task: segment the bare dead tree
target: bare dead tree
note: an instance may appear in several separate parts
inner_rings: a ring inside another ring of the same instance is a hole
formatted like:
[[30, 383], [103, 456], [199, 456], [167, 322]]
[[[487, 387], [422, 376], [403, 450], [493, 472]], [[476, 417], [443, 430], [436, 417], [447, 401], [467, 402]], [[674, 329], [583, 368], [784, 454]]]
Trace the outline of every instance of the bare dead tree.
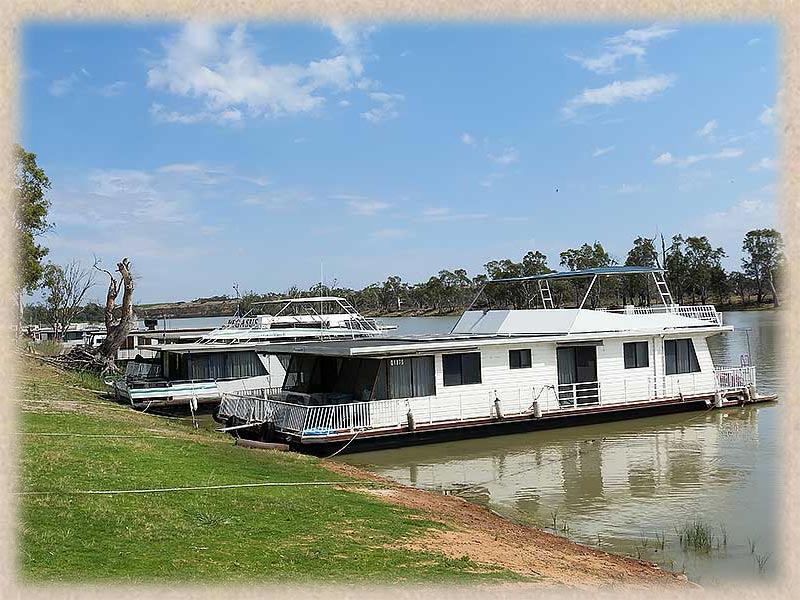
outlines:
[[95, 285], [94, 277], [91, 271], [81, 266], [80, 262], [74, 261], [64, 266], [53, 264], [45, 265], [42, 281], [46, 293], [45, 304], [50, 323], [54, 330], [54, 339], [62, 340], [70, 324], [79, 312], [85, 296], [89, 289]]
[[[41, 358], [69, 369], [94, 372], [102, 375], [117, 371], [116, 358], [117, 352], [127, 337], [134, 324], [133, 307], [133, 294], [134, 284], [129, 260], [125, 258], [117, 264], [118, 277], [110, 271], [100, 267], [97, 258], [93, 266], [97, 270], [107, 274], [110, 280], [106, 300], [104, 315], [107, 334], [106, 338], [98, 348], [87, 346], [77, 346], [68, 353], [52, 359]], [[121, 290], [123, 293], [123, 299], [119, 318], [115, 319], [116, 301]]]
[[[119, 279], [111, 272], [99, 266], [99, 261], [95, 261], [94, 268], [107, 274], [109, 278], [109, 283], [104, 314], [104, 318], [107, 335], [97, 351], [99, 356], [108, 363], [113, 363], [119, 350], [133, 327], [135, 323], [133, 311], [133, 300], [134, 282], [131, 272], [131, 264], [128, 258], [124, 258], [121, 262], [117, 263], [117, 271], [119, 275]], [[117, 299], [121, 290], [123, 291], [123, 298], [119, 318], [115, 319], [114, 315]]]

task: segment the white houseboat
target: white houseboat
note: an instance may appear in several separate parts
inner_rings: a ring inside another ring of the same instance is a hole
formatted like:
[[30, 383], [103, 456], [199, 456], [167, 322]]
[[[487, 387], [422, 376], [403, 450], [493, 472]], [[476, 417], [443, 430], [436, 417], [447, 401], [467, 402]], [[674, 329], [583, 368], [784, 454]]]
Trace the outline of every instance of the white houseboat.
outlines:
[[[523, 283], [529, 291], [537, 287], [541, 308], [466, 310], [447, 336], [395, 337], [278, 345], [288, 367], [281, 389], [225, 393], [216, 417], [232, 434], [250, 439], [287, 443], [293, 448], [316, 454], [422, 443], [457, 438], [474, 437], [591, 422], [776, 399], [756, 392], [756, 370], [745, 361], [741, 366], [714, 366], [706, 338], [732, 331], [713, 306], [681, 306], [674, 304], [661, 270], [647, 267], [613, 267], [494, 281], [490, 284]], [[661, 305], [610, 309], [584, 307], [600, 277], [616, 276], [652, 277]], [[577, 308], [556, 308], [550, 282], [563, 279], [591, 281]]]
[[335, 339], [352, 339], [377, 336], [383, 333], [375, 322], [362, 316], [346, 299], [337, 297], [289, 298], [261, 304], [279, 304], [276, 314], [232, 317], [226, 324], [204, 335], [193, 343], [165, 343], [150, 345], [146, 348], [156, 354], [154, 358], [139, 357], [127, 363], [125, 377], [108, 383], [115, 398], [129, 402], [136, 408], [190, 407], [195, 411], [199, 405], [217, 405], [223, 392], [268, 389], [283, 382], [289, 358], [267, 350], [275, 342], [299, 342]]

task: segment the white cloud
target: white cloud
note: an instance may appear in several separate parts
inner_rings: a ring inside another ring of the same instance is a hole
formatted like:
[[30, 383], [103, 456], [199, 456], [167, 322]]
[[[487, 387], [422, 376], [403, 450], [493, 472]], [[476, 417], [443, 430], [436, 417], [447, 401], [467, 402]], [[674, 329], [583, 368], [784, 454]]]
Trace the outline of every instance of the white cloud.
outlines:
[[386, 228], [384, 229], [380, 229], [372, 232], [371, 237], [378, 240], [384, 240], [401, 239], [407, 237], [410, 233], [407, 229], [397, 228]]
[[582, 67], [598, 74], [606, 74], [613, 73], [619, 70], [619, 63], [626, 55], [642, 61], [646, 54], [648, 45], [656, 40], [665, 38], [673, 34], [676, 30], [655, 24], [649, 27], [641, 29], [631, 29], [620, 35], [608, 38], [603, 43], [604, 50], [598, 55], [593, 57], [587, 57], [571, 54], [566, 57], [579, 63]]
[[617, 191], [618, 194], [622, 194], [624, 195], [637, 193], [643, 191], [643, 186], [640, 184], [633, 184], [623, 183]]
[[163, 166], [158, 169], [158, 172], [165, 173], [196, 173], [204, 171], [205, 167], [197, 163], [176, 163]]
[[777, 167], [777, 161], [773, 159], [767, 157], [763, 157], [756, 163], [752, 165], [749, 169], [750, 171], [769, 170], [775, 170]]
[[450, 208], [444, 207], [429, 207], [422, 211], [421, 219], [424, 221], [450, 221], [481, 220], [489, 217], [488, 213], [454, 213]]
[[372, 92], [368, 96], [379, 105], [361, 114], [361, 117], [372, 123], [377, 123], [396, 118], [400, 115], [397, 109], [397, 104], [405, 100], [404, 96], [400, 94], [381, 92]]
[[74, 88], [78, 81], [78, 76], [74, 73], [66, 77], [52, 81], [48, 89], [50, 94], [57, 97], [61, 97], [71, 92]]
[[740, 148], [726, 148], [719, 152], [715, 153], [708, 153], [678, 157], [674, 156], [669, 152], [663, 153], [653, 160], [655, 165], [675, 165], [684, 167], [708, 160], [723, 160], [737, 158], [744, 154], [744, 150]]
[[508, 147], [498, 154], [488, 154], [488, 158], [495, 163], [503, 165], [509, 165], [519, 161], [519, 152], [513, 147]]
[[714, 131], [718, 128], [718, 123], [716, 119], [711, 119], [713, 120], [708, 121], [705, 125], [695, 132], [697, 136], [706, 138], [713, 139], [713, 135]]
[[764, 106], [762, 111], [759, 115], [758, 119], [763, 125], [768, 126], [773, 126], [776, 121], [776, 109], [775, 105], [771, 106]]
[[461, 134], [460, 139], [463, 144], [468, 145], [475, 145], [476, 141], [474, 137], [470, 134], [466, 132], [465, 132]]
[[112, 97], [120, 95], [124, 91], [128, 84], [124, 81], [116, 81], [112, 83], [101, 87], [100, 87], [98, 91], [99, 94], [106, 97]]
[[719, 243], [726, 247], [736, 247], [736, 244], [740, 244], [745, 233], [750, 230], [761, 227], [774, 227], [777, 222], [777, 208], [774, 198], [750, 194], [744, 197], [731, 206], [724, 210], [712, 213], [700, 218], [697, 223], [700, 229], [714, 236], [715, 243]]
[[153, 103], [150, 109], [150, 114], [154, 117], [156, 121], [165, 123], [194, 124], [205, 121], [221, 124], [230, 124], [239, 122], [242, 118], [241, 112], [237, 109], [227, 109], [220, 111], [201, 111], [194, 113], [182, 113], [175, 111], [166, 110], [161, 104]]
[[391, 204], [380, 200], [356, 199], [348, 200], [348, 206], [352, 214], [362, 216], [374, 216], [380, 212], [385, 210], [391, 207]]
[[586, 88], [578, 95], [569, 100], [562, 110], [563, 115], [568, 118], [573, 118], [581, 108], [588, 106], [611, 106], [626, 101], [643, 102], [671, 87], [677, 78], [673, 75], [658, 75], [640, 79], [625, 81], [617, 81], [599, 88]]
[[246, 197], [242, 200], [242, 204], [253, 206], [259, 206], [269, 211], [287, 211], [297, 209], [307, 205], [314, 200], [314, 196], [307, 191], [300, 189], [287, 188], [263, 193], [259, 195]]
[[359, 46], [370, 30], [337, 22], [331, 25], [331, 30], [340, 45], [338, 54], [303, 64], [262, 62], [258, 47], [249, 37], [244, 26], [239, 24], [227, 35], [218, 27], [205, 23], [191, 22], [163, 44], [163, 56], [152, 62], [148, 74], [148, 87], [165, 91], [180, 97], [200, 100], [203, 108], [186, 113], [157, 108], [153, 115], [164, 121], [186, 123], [205, 121], [224, 123], [241, 120], [244, 115], [273, 117], [316, 111], [326, 102], [326, 92], [339, 93], [354, 89], [362, 82], [364, 69]]
[[592, 156], [594, 157], [598, 157], [606, 154], [613, 151], [615, 149], [615, 145], [595, 149]]
[[761, 41], [761, 39], [756, 37], [749, 40], [747, 43], [748, 46], [753, 46], [759, 44]]

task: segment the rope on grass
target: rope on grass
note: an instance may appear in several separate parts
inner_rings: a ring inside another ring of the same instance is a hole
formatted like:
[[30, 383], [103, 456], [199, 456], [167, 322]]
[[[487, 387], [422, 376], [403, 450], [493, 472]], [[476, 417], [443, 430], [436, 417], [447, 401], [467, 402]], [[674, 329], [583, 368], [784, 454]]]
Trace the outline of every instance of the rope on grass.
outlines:
[[142, 438], [149, 439], [153, 438], [162, 439], [178, 439], [173, 436], [161, 435], [136, 435], [114, 434], [94, 434], [80, 433], [58, 432], [13, 432], [12, 435], [38, 436], [53, 437], [73, 437], [96, 438]]
[[314, 481], [310, 482], [268, 482], [237, 484], [202, 486], [144, 489], [118, 490], [102, 490], [42, 491], [16, 492], [16, 495], [26, 496], [41, 495], [112, 495], [158, 493], [228, 489], [267, 487], [289, 487], [312, 486], [345, 485], [355, 484], [362, 485], [370, 485], [372, 482], [356, 481]]

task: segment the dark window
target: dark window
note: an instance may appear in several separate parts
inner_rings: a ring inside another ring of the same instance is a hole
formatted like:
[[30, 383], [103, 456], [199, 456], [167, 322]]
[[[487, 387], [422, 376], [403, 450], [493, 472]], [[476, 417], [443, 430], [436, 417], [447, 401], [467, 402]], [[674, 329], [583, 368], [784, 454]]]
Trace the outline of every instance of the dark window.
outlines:
[[531, 349], [521, 349], [519, 350], [509, 350], [509, 365], [511, 369], [530, 368], [531, 366]]
[[481, 369], [480, 352], [472, 352], [474, 353], [455, 354], [443, 355], [444, 386], [449, 386], [473, 384], [481, 383]]
[[624, 354], [624, 365], [626, 369], [648, 367], [649, 365], [649, 357], [648, 342], [631, 342], [623, 344]]
[[692, 339], [686, 338], [685, 339], [669, 340], [664, 341], [666, 375], [697, 372], [701, 371], [696, 355]]

